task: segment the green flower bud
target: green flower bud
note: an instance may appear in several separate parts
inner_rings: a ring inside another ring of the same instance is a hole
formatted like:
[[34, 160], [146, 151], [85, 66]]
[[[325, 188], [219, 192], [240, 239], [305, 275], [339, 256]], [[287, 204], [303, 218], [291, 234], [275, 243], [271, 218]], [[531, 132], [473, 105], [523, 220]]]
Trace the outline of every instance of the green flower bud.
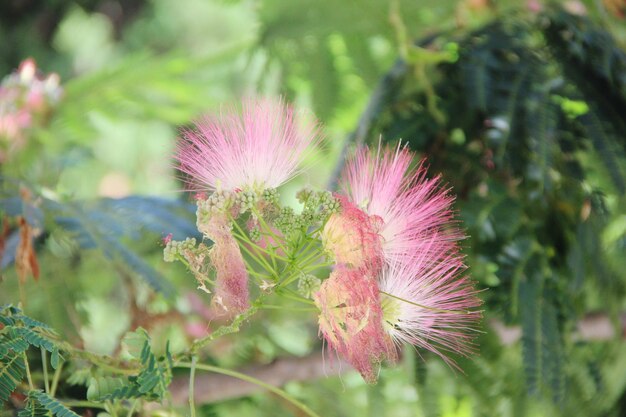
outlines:
[[313, 294], [319, 290], [321, 285], [321, 280], [315, 276], [310, 274], [301, 274], [298, 283], [298, 291], [301, 296], [308, 298], [312, 298]]

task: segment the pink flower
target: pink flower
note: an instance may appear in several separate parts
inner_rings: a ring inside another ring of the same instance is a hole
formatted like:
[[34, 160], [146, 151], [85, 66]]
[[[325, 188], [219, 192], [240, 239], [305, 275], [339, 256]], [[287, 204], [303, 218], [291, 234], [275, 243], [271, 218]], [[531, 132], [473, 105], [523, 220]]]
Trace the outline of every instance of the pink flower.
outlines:
[[446, 251], [446, 245], [441, 245], [439, 236], [434, 234], [429, 241], [430, 248], [415, 254], [411, 263], [392, 263], [384, 267], [379, 277], [384, 325], [387, 332], [397, 344], [405, 343], [429, 350], [440, 356], [448, 363], [456, 367], [455, 362], [445, 354], [452, 352], [466, 356], [473, 351], [472, 340], [482, 312], [476, 309], [481, 303], [471, 282], [463, 273], [465, 269], [461, 255], [454, 253], [448, 254], [443, 258], [431, 255]]
[[312, 146], [320, 140], [315, 122], [310, 121], [299, 127], [296, 122], [296, 116], [293, 109], [281, 100], [258, 99], [245, 101], [241, 114], [231, 109], [215, 117], [208, 116], [196, 124], [196, 130], [184, 130], [182, 139], [179, 143], [176, 158], [179, 163], [179, 170], [188, 176], [188, 185], [191, 190], [260, 191], [269, 188], [275, 188], [287, 181], [297, 174], [302, 161]]
[[4, 77], [0, 83], [0, 162], [6, 160], [15, 152], [22, 148], [27, 142], [30, 129], [46, 122], [49, 115], [61, 98], [63, 90], [60, 86], [60, 79], [58, 75], [53, 73], [49, 74], [44, 78], [37, 69], [35, 62], [31, 57], [21, 63], [17, 71]]
[[333, 255], [335, 261], [339, 264], [344, 264], [354, 269], [367, 268], [370, 276], [375, 276], [383, 265], [383, 254], [381, 238], [378, 233], [381, 224], [380, 218], [370, 216], [345, 197], [340, 195], [336, 195], [341, 207], [340, 211], [331, 215], [324, 228], [321, 235], [324, 248]]
[[320, 331], [329, 346], [344, 357], [353, 366], [358, 370], [366, 381], [371, 383], [376, 381], [377, 371], [376, 367], [385, 359], [395, 361], [397, 354], [390, 337], [385, 332], [382, 325], [382, 312], [377, 284], [373, 277], [365, 275], [362, 271], [347, 268], [340, 265], [333, 271], [328, 279], [324, 281], [319, 291], [314, 294], [314, 300], [320, 311], [319, 321]]
[[249, 307], [248, 275], [243, 257], [236, 241], [231, 232], [229, 223], [224, 215], [213, 215], [206, 224], [203, 232], [214, 242], [209, 254], [210, 260], [216, 271], [215, 293], [213, 297], [213, 306], [231, 316], [243, 312]]
[[[346, 197], [338, 195], [342, 210], [330, 218], [322, 233], [322, 240], [327, 250], [331, 251], [339, 265], [313, 298], [320, 309], [320, 330], [329, 345], [345, 357], [370, 382], [374, 380], [374, 365], [385, 359], [396, 359], [396, 350], [387, 344], [390, 339], [398, 345], [407, 343], [435, 352], [451, 365], [456, 366], [446, 353], [455, 352], [467, 356], [472, 350], [472, 333], [481, 317], [481, 312], [475, 310], [480, 304], [470, 280], [461, 273], [466, 269], [456, 243], [464, 236], [455, 226], [451, 206], [454, 199], [441, 186], [439, 178], [427, 179], [425, 169], [421, 163], [411, 171], [413, 156], [406, 148], [383, 149], [379, 146], [376, 152], [361, 147], [343, 170], [340, 185]], [[384, 335], [378, 333], [382, 327]]]
[[453, 214], [451, 208], [454, 198], [443, 188], [439, 177], [431, 179], [426, 178], [426, 170], [421, 162], [414, 170], [410, 170], [414, 155], [405, 147], [399, 145], [395, 150], [379, 147], [375, 152], [365, 147], [359, 149], [354, 157], [348, 161], [341, 177], [340, 183], [342, 192], [346, 194], [350, 200], [371, 216], [378, 216], [381, 220], [380, 234], [382, 238], [384, 255], [387, 262], [410, 262], [414, 253], [432, 247], [426, 243], [433, 233], [437, 233], [441, 241], [439, 248], [443, 253], [454, 248], [456, 241], [463, 238], [462, 233], [451, 227]]

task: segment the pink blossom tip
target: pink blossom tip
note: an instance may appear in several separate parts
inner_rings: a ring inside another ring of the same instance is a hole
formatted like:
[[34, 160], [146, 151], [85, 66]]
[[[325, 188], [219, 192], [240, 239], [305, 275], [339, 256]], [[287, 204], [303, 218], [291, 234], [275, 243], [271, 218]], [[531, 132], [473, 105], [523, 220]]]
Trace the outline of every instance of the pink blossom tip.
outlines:
[[412, 169], [414, 156], [406, 147], [384, 148], [379, 144], [377, 149], [371, 150], [366, 147], [359, 148], [354, 156], [348, 160], [340, 179], [341, 191], [356, 205], [369, 215], [381, 218], [380, 232], [385, 261], [407, 263], [411, 261], [413, 254], [429, 246], [427, 242], [433, 234], [438, 234], [442, 243], [438, 248], [444, 252], [455, 250], [456, 242], [465, 236], [454, 226], [452, 206], [454, 199], [442, 185], [440, 177], [428, 178], [423, 161]]
[[193, 191], [214, 190], [234, 191], [239, 190], [260, 192], [268, 188], [276, 188], [290, 179], [298, 173], [304, 158], [320, 140], [317, 124], [312, 118], [298, 118], [294, 109], [282, 100], [264, 99], [249, 99], [243, 103], [242, 110], [228, 109], [216, 116], [210, 115], [197, 122], [195, 129], [185, 130], [178, 144], [175, 158], [178, 162], [178, 168], [186, 177], [188, 188]]
[[[433, 248], [415, 255], [413, 262], [406, 264], [395, 263], [385, 266], [379, 278], [379, 284], [385, 329], [396, 344], [407, 343], [433, 352], [441, 357], [449, 364], [456, 367], [456, 363], [446, 354], [453, 353], [467, 356], [474, 351], [473, 342], [482, 314], [477, 308], [482, 304], [469, 278], [463, 274], [465, 267], [460, 255], [452, 254], [442, 260], [432, 256], [438, 249]], [[439, 245], [435, 236], [431, 241], [431, 245], [435, 246]]]

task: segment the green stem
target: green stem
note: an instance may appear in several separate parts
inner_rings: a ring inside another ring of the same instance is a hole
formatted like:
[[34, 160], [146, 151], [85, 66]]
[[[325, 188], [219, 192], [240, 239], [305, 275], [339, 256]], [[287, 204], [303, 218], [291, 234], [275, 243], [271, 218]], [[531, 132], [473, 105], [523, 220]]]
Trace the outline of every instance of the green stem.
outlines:
[[[311, 417], [320, 417], [320, 416], [303, 403], [293, 397], [283, 390], [266, 383], [258, 379], [245, 374], [230, 370], [214, 366], [202, 364], [195, 365], [197, 369], [229, 376], [257, 385], [279, 396], [289, 402], [302, 411], [302, 412]], [[192, 364], [187, 362], [180, 362], [174, 365], [176, 367], [190, 368]]]
[[313, 253], [309, 250], [315, 241], [314, 239], [309, 239], [307, 238], [305, 242], [298, 247], [297, 251], [293, 252], [295, 253], [294, 257], [301, 257], [306, 254]]
[[35, 389], [34, 386], [27, 357], [26, 352], [22, 352], [22, 356], [24, 361], [27, 378], [29, 386], [29, 387], [31, 391]]
[[275, 271], [272, 268], [263, 257], [256, 252], [257, 249], [263, 250], [248, 239], [243, 231], [237, 222], [231, 217], [231, 222], [238, 230], [240, 239], [246, 243], [250, 243], [251, 247], [255, 252], [253, 255], [252, 251], [245, 245], [240, 242], [239, 246], [243, 249], [261, 265], [263, 265], [268, 271], [272, 271], [276, 275]]
[[191, 268], [189, 263], [185, 257], [179, 254], [176, 254], [175, 257], [177, 260], [184, 264], [187, 268], [187, 269], [191, 270]]
[[274, 250], [272, 248], [270, 258], [274, 272], [275, 271], [277, 270], [277, 266], [276, 257], [280, 256], [276, 254]]
[[284, 288], [291, 283], [297, 279], [302, 274], [306, 274], [321, 268], [336, 265], [333, 263], [324, 263], [320, 264], [315, 264], [304, 267], [299, 269], [290, 275], [282, 281], [278, 286], [278, 288]]
[[57, 367], [54, 373], [50, 390], [50, 394], [53, 398], [54, 397], [57, 389], [62, 369], [64, 363], [62, 361]]
[[308, 304], [315, 305], [314, 301], [311, 300], [303, 297], [294, 292], [287, 288], [283, 287], [276, 292], [280, 295], [286, 298], [303, 303]]
[[197, 355], [193, 355], [190, 368], [189, 385], [189, 397], [190, 417], [196, 417], [195, 403], [194, 396], [194, 392], [195, 374], [197, 362]]
[[95, 365], [104, 370], [107, 370], [116, 373], [127, 375], [133, 375], [137, 373], [142, 369], [138, 367], [130, 368], [122, 368], [121, 366], [117, 366], [111, 363], [107, 362], [108, 357], [101, 357], [92, 353], [80, 350], [70, 349], [63, 349], [70, 352], [71, 352]]
[[[290, 274], [288, 276], [278, 283], [277, 288], [281, 288], [285, 287], [290, 283], [292, 282], [301, 275], [302, 271], [298, 268]], [[284, 270], [283, 273], [285, 272]]]
[[46, 350], [42, 348], [40, 348], [42, 361], [43, 374], [44, 378], [44, 384], [45, 392], [49, 394], [50, 392], [50, 386], [48, 373], [47, 360]]
[[139, 401], [139, 398], [138, 398], [134, 400], [127, 414], [127, 417], [132, 417], [133, 414]]
[[295, 271], [277, 285], [280, 287], [285, 287], [298, 278], [301, 273], [305, 273], [318, 268], [319, 266], [311, 264], [311, 262], [319, 258], [322, 254], [318, 251], [315, 250], [310, 252], [310, 256], [309, 256], [304, 260], [300, 262], [296, 265], [296, 271]]
[[272, 237], [273, 237], [276, 242], [285, 254], [288, 253], [287, 249], [281, 244], [282, 238], [276, 235], [273, 231], [271, 227], [266, 223], [264, 219], [261, 215], [256, 208], [253, 208], [253, 213], [255, 214], [259, 221], [262, 227], [266, 229], [267, 233]]
[[331, 262], [325, 262], [327, 263], [313, 264], [312, 265], [302, 268], [303, 273], [304, 272], [308, 272], [321, 268], [330, 267], [336, 265], [335, 263]]
[[[237, 223], [237, 228], [239, 232], [234, 232], [233, 230], [233, 235], [239, 239], [247, 243], [252, 246], [254, 246], [257, 251], [262, 252], [266, 254], [271, 257], [278, 259], [284, 262], [288, 262], [288, 259], [279, 255], [278, 255], [273, 252], [263, 248], [248, 238], [243, 231]], [[235, 222], [234, 218], [232, 221]]]
[[306, 252], [302, 252], [299, 256], [300, 258], [304, 258], [305, 259], [299, 261], [297, 265], [304, 267], [309, 266], [312, 262], [313, 261], [319, 258], [322, 254], [319, 250], [313, 250]]
[[240, 242], [239, 247], [245, 251], [248, 255], [262, 267], [263, 267], [269, 272], [272, 274], [274, 280], [275, 280], [277, 279], [277, 275], [274, 269], [269, 265], [265, 259], [256, 255], [244, 244]]
[[[242, 323], [254, 314], [258, 310], [258, 306], [252, 306], [247, 310], [235, 317], [235, 318], [230, 325], [221, 326], [209, 335], [201, 339], [194, 341], [189, 349], [189, 353], [193, 355], [200, 349], [211, 341], [217, 338], [227, 334], [238, 332]], [[260, 304], [260, 299], [255, 302]]]
[[265, 280], [273, 278], [264, 273], [259, 272], [251, 269], [247, 269], [249, 274], [259, 278], [263, 280]]
[[118, 417], [117, 408], [114, 403], [110, 401], [106, 401], [105, 404], [105, 410], [113, 417]]
[[59, 400], [62, 404], [69, 408], [77, 407], [92, 408], [96, 408], [106, 410], [107, 408], [106, 406], [100, 403], [83, 400]]

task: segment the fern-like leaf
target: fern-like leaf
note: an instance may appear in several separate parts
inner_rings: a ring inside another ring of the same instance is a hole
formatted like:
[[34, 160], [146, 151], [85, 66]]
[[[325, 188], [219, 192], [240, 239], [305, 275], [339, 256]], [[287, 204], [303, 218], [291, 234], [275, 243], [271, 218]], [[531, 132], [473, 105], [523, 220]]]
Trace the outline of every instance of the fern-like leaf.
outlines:
[[12, 356], [6, 357], [0, 360], [0, 401], [6, 401], [22, 380], [24, 375], [24, 362], [21, 354], [15, 354]]
[[55, 343], [39, 333], [38, 333], [31, 329], [27, 328], [19, 327], [15, 327], [14, 329], [17, 335], [21, 336], [25, 340], [31, 345], [36, 347], [45, 349], [49, 352], [53, 352], [55, 349]]
[[49, 411], [38, 402], [32, 395], [32, 390], [29, 394], [27, 403], [24, 409], [20, 410], [18, 413], [18, 417], [40, 417], [49, 416]]
[[6, 356], [11, 352], [16, 353], [20, 353], [25, 351], [29, 348], [29, 343], [21, 337], [11, 337], [6, 340], [0, 342], [0, 360]]
[[563, 397], [564, 390], [563, 373], [563, 345], [559, 330], [556, 308], [544, 286], [543, 279], [539, 274], [546, 272], [542, 260], [539, 256], [534, 256], [529, 263], [536, 272], [526, 277], [527, 279], [520, 283], [519, 292], [519, 301], [522, 326], [522, 345], [524, 365], [527, 381], [527, 386], [530, 393], [535, 394], [544, 391], [551, 392], [555, 401], [560, 401]]
[[80, 417], [80, 416], [62, 404], [57, 400], [42, 391], [29, 391], [29, 397], [35, 400], [44, 408], [50, 412], [53, 416], [60, 417]]
[[27, 316], [23, 314], [18, 314], [13, 316], [16, 319], [22, 322], [24, 326], [33, 329], [31, 328], [36, 328], [43, 329], [48, 331], [52, 331], [52, 328], [48, 325], [47, 324]]
[[168, 344], [166, 347], [166, 353], [164, 357], [157, 358], [152, 351], [148, 335], [141, 328], [136, 334], [136, 339], [144, 339], [143, 345], [139, 357], [142, 368], [138, 374], [130, 377], [125, 381], [110, 379], [93, 379], [90, 383], [90, 391], [94, 398], [99, 397], [99, 400], [115, 400], [141, 397], [153, 400], [161, 400], [166, 393], [172, 376], [171, 374], [172, 362]]

